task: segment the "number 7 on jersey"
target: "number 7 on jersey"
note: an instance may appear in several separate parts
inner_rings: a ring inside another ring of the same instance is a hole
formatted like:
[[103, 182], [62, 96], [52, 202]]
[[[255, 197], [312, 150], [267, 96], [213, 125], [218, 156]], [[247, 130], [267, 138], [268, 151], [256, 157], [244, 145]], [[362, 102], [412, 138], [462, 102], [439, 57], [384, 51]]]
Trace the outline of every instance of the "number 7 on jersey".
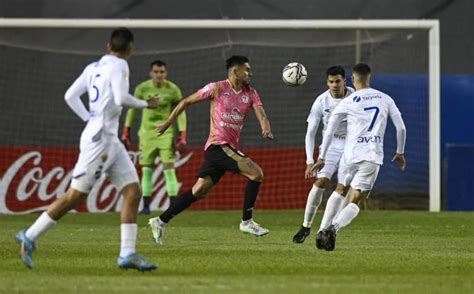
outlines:
[[379, 113], [379, 108], [375, 106], [371, 107], [368, 107], [364, 108], [364, 111], [375, 111], [371, 122], [369, 127], [367, 131], [371, 132], [370, 131], [372, 130]]

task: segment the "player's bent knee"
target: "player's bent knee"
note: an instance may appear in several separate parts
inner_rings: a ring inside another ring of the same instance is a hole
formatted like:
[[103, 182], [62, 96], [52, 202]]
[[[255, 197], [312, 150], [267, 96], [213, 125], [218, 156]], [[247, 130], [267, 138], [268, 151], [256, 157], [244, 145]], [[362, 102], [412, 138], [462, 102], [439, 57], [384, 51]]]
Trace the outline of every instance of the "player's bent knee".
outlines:
[[254, 174], [249, 177], [250, 180], [258, 182], [262, 182], [264, 177], [263, 171], [261, 170], [258, 171]]
[[163, 163], [163, 169], [174, 169], [175, 167], [174, 168], [174, 163]]
[[352, 192], [350, 200], [350, 202], [355, 204], [359, 206], [360, 203], [363, 198], [364, 192], [363, 193], [360, 189], [356, 189], [352, 188], [353, 189]]
[[207, 196], [209, 189], [204, 188], [206, 187], [198, 186], [200, 187], [193, 188], [193, 195], [198, 199], [203, 199]]
[[329, 179], [324, 177], [322, 177], [317, 179], [314, 185], [319, 188], [327, 189], [329, 186]]
[[140, 200], [142, 195], [140, 187], [138, 183], [134, 182], [135, 183], [131, 183], [122, 188], [121, 192], [124, 197], [138, 201]]
[[340, 195], [345, 196], [346, 196], [350, 188], [349, 186], [345, 186], [341, 184], [337, 184], [335, 191]]
[[258, 165], [254, 163], [254, 168], [248, 175], [247, 173], [247, 178], [252, 181], [261, 182], [263, 181], [264, 176], [263, 171]]
[[213, 185], [212, 180], [208, 179], [199, 179], [192, 188], [192, 192], [195, 197], [199, 199], [202, 199], [206, 197], [208, 193], [211, 189]]

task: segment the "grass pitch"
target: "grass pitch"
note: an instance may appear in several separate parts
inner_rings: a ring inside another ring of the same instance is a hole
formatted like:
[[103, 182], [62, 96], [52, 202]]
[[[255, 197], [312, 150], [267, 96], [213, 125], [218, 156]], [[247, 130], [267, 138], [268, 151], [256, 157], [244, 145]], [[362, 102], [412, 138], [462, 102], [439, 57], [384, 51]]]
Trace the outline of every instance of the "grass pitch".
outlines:
[[7, 293], [307, 293], [474, 293], [474, 213], [439, 213], [392, 211], [362, 211], [358, 218], [338, 235], [336, 250], [332, 252], [316, 250], [315, 235], [322, 213], [318, 212], [311, 237], [303, 244], [292, 244], [292, 237], [300, 227], [303, 211], [256, 211], [254, 219], [270, 229], [270, 234], [260, 238], [239, 233], [240, 212], [187, 212], [175, 218], [165, 233], [164, 246], [156, 248], [147, 225], [147, 217], [139, 217], [139, 229], [138, 252], [160, 265], [159, 269], [150, 273], [119, 270], [116, 265], [119, 246], [119, 214], [71, 214], [62, 219], [57, 226], [40, 239], [34, 256], [35, 268], [30, 271], [19, 260], [19, 249], [14, 240], [15, 233], [31, 224], [38, 215], [0, 216], [0, 293]]

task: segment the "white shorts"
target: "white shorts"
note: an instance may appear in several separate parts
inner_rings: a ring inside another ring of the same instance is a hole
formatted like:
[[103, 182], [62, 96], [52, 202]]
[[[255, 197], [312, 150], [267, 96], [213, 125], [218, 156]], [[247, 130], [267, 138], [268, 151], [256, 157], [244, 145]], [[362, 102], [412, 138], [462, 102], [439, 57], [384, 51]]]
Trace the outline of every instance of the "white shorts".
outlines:
[[341, 160], [344, 164], [341, 166], [344, 166], [345, 170], [344, 172], [345, 176], [342, 180], [342, 185], [346, 186], [350, 185], [353, 189], [364, 191], [371, 191], [378, 175], [378, 173], [381, 165], [370, 162], [364, 161], [357, 163], [351, 164], [347, 164], [343, 156]]
[[110, 181], [116, 188], [119, 192], [127, 185], [135, 182], [140, 183], [136, 169], [131, 160], [125, 148], [121, 142], [117, 140], [106, 144], [101, 141], [97, 142], [93, 142], [86, 144], [81, 144], [81, 148], [78, 160], [73, 171], [73, 178], [71, 184], [72, 188], [83, 193], [89, 193], [97, 180], [105, 173]]
[[341, 180], [345, 178], [347, 169], [344, 165], [344, 163], [341, 159], [344, 149], [344, 142], [338, 142], [335, 144], [332, 143], [328, 149], [325, 160], [325, 164], [323, 168], [317, 173], [317, 177], [320, 178], [324, 177], [325, 178], [331, 179], [336, 171], [337, 169], [338, 173], [337, 177], [338, 179], [338, 183], [343, 183]]

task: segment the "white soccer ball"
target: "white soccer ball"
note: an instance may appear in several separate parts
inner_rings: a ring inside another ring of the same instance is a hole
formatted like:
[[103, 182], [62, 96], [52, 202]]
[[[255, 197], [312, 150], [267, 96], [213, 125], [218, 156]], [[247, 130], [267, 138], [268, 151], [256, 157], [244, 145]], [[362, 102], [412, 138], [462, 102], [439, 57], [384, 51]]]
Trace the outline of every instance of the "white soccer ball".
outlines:
[[301, 64], [297, 62], [293, 62], [286, 65], [283, 69], [282, 74], [282, 78], [285, 84], [292, 87], [297, 86], [303, 85], [305, 83], [307, 76], [307, 72], [304, 66]]

